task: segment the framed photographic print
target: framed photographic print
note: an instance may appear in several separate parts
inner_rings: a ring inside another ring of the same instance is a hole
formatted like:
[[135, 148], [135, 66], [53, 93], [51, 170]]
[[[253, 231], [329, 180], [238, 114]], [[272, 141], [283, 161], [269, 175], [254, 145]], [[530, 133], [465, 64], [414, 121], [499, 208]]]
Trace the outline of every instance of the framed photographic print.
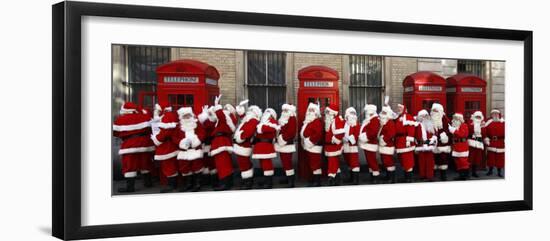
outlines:
[[532, 210], [532, 32], [528, 31], [330, 18], [80, 2], [69, 2], [53, 4], [53, 235], [62, 239], [77, 239], [221, 230], [525, 210]]

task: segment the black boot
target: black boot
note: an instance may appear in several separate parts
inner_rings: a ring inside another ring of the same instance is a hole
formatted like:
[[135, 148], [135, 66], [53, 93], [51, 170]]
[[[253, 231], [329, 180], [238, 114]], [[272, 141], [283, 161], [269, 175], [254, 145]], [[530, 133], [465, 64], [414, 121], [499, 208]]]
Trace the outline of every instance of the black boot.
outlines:
[[321, 174], [316, 174], [312, 175], [310, 183], [307, 185], [310, 187], [317, 187], [321, 186]]
[[120, 188], [118, 190], [119, 193], [126, 193], [135, 192], [135, 178], [133, 177], [131, 178], [126, 178], [126, 187]]
[[175, 177], [168, 177], [167, 180], [168, 186], [160, 190], [160, 193], [165, 193], [172, 192], [177, 189], [177, 176], [173, 176]]
[[350, 184], [354, 182], [354, 178], [353, 173], [355, 172], [350, 171], [348, 174], [347, 178], [344, 181], [345, 184]]
[[210, 174], [210, 183], [213, 189], [217, 188], [219, 184], [219, 179], [217, 174]]
[[395, 171], [391, 171], [386, 175], [390, 176], [388, 178], [389, 183], [396, 183], [396, 178]]
[[194, 174], [192, 177], [192, 186], [191, 190], [192, 192], [196, 192], [200, 191], [201, 187], [202, 187], [201, 182], [200, 174]]
[[264, 188], [269, 189], [273, 188], [273, 176], [264, 176]]
[[358, 172], [352, 172], [351, 175], [352, 179], [352, 183], [355, 185], [358, 185], [360, 182], [360, 178], [359, 174], [361, 173]]
[[502, 178], [503, 176], [502, 172], [502, 168], [498, 168], [497, 171], [497, 175]]
[[146, 173], [142, 175], [143, 179], [144, 186], [148, 188], [152, 187], [152, 180], [151, 173]]
[[328, 180], [328, 186], [336, 186], [336, 178], [334, 177], [330, 177], [329, 175]]
[[208, 174], [201, 174], [200, 176], [201, 178], [200, 183], [202, 186], [206, 186], [210, 185], [210, 175]]
[[289, 180], [288, 176], [286, 177], [284, 177], [279, 180], [279, 184], [281, 184], [285, 185], [289, 184]]
[[240, 189], [243, 190], [248, 190], [253, 188], [253, 179], [251, 176], [250, 178], [244, 179], [242, 181]]
[[492, 176], [493, 174], [493, 170], [494, 168], [493, 167], [489, 167], [489, 169], [487, 173], [486, 172], [486, 176]]
[[376, 176], [371, 173], [370, 176], [370, 183], [373, 184], [378, 184], [379, 182], [379, 176]]
[[455, 177], [454, 180], [457, 180], [462, 181], [467, 179], [467, 177], [469, 170], [459, 170], [458, 172], [459, 176]]
[[232, 176], [230, 175], [226, 177], [220, 180], [219, 180], [218, 184], [214, 189], [214, 191], [221, 191], [230, 190], [232, 186]]
[[443, 181], [447, 181], [447, 171], [445, 170], [440, 170], [440, 179]]
[[295, 175], [289, 175], [291, 176], [287, 176], [288, 183], [287, 187], [290, 188], [296, 187], [295, 186]]
[[341, 180], [342, 178], [340, 173], [337, 173], [335, 177], [335, 185], [337, 186], [341, 185]]
[[475, 165], [473, 165], [471, 169], [471, 176], [477, 178], [479, 177], [477, 173], [477, 166]]
[[193, 186], [192, 181], [194, 175], [189, 175], [191, 176], [184, 176], [183, 175], [182, 180], [183, 186], [182, 184], [178, 191], [181, 192], [185, 192], [191, 190]]
[[412, 181], [412, 177], [413, 173], [412, 171], [410, 172], [405, 172], [404, 174], [405, 178], [405, 182], [407, 183], [411, 183]]

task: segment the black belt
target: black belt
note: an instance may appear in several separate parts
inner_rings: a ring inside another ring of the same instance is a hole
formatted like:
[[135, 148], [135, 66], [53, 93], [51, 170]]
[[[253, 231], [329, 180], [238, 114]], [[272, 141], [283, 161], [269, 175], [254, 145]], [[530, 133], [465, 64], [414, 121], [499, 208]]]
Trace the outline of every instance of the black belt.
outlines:
[[471, 138], [471, 140], [480, 141], [480, 143], [483, 139], [481, 137], [477, 137], [475, 138]]
[[454, 138], [453, 141], [453, 142], [457, 143], [455, 142], [465, 142], [468, 140], [465, 138]]
[[147, 136], [143, 133], [139, 133], [137, 134], [133, 134], [125, 137], [125, 139], [129, 139], [137, 137], [140, 137]]
[[287, 141], [286, 144], [286, 145], [290, 145], [294, 144], [294, 140], [289, 140], [291, 141]]
[[494, 137], [489, 138], [492, 140], [504, 140], [504, 137], [492, 136]]
[[273, 142], [273, 139], [261, 138], [255, 138], [254, 141], [256, 143], [260, 142], [271, 143]]
[[229, 134], [221, 132], [216, 132], [218, 133], [215, 133], [214, 137], [215, 135], [215, 137], [222, 136], [229, 136]]

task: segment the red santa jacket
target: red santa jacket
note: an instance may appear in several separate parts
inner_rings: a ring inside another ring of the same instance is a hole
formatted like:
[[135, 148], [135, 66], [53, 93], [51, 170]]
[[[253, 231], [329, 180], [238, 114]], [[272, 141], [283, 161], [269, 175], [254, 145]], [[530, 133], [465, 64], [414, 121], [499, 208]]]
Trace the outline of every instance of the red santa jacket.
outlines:
[[395, 151], [395, 146], [394, 139], [396, 132], [395, 125], [394, 121], [390, 119], [390, 120], [387, 121], [385, 125], [381, 126], [381, 128], [379, 138], [379, 150], [380, 154], [387, 155], [393, 155]]
[[468, 143], [470, 147], [483, 150], [484, 149], [484, 145], [483, 140], [486, 136], [486, 130], [484, 124], [485, 123], [480, 123], [480, 126], [479, 133], [475, 133], [475, 130], [473, 121], [470, 121], [469, 125], [468, 126], [469, 132], [469, 136]]
[[180, 125], [173, 133], [173, 140], [178, 146], [180, 150], [177, 157], [178, 160], [196, 160], [202, 158], [203, 156], [202, 146], [201, 145], [205, 138], [205, 132], [203, 128], [197, 120], [196, 127], [192, 130], [186, 130]]
[[177, 156], [178, 152], [179, 152], [177, 144], [172, 140], [173, 134], [178, 124], [178, 118], [176, 113], [172, 112], [167, 112], [161, 117], [161, 121], [158, 125], [159, 129], [160, 129], [158, 133], [151, 136], [152, 140], [157, 147], [156, 147], [154, 159], [159, 161], [169, 159]]
[[312, 121], [308, 123], [303, 125], [300, 132], [300, 136], [302, 140], [302, 147], [307, 151], [311, 153], [315, 153], [319, 154], [323, 152], [322, 151], [321, 139], [323, 136], [323, 126], [322, 122], [320, 118], [317, 118]]
[[216, 105], [214, 109], [217, 120], [213, 131], [212, 132], [213, 139], [212, 140], [211, 147], [210, 156], [214, 156], [222, 152], [226, 151], [231, 153], [233, 151], [232, 142], [231, 138], [234, 131], [235, 131], [236, 119], [235, 120], [230, 116], [233, 115], [223, 110], [221, 105]]
[[434, 153], [438, 154], [439, 153], [451, 153], [451, 144], [452, 140], [451, 139], [451, 135], [448, 129], [449, 121], [445, 116], [444, 116], [442, 120], [442, 128], [435, 128], [436, 133], [435, 133], [438, 139], [436, 148], [434, 148]]
[[245, 116], [241, 123], [235, 132], [234, 137], [235, 142], [233, 145], [233, 150], [236, 155], [247, 157], [251, 156], [252, 152], [252, 139], [256, 132], [256, 128], [259, 122], [257, 118]]
[[351, 125], [346, 121], [344, 129], [345, 129], [344, 137], [343, 152], [346, 153], [358, 153], [358, 139], [360, 131], [360, 126], [356, 121], [355, 123]]
[[503, 119], [496, 121], [491, 119], [486, 122], [486, 135], [485, 142], [488, 143], [487, 151], [499, 153], [505, 153], [505, 123]]
[[325, 144], [324, 149], [325, 156], [329, 157], [334, 156], [338, 156], [342, 154], [343, 143], [343, 139], [345, 132], [344, 125], [345, 127], [345, 122], [341, 116], [337, 115], [332, 122], [327, 130], [325, 130], [324, 143]]
[[279, 122], [280, 128], [281, 128], [277, 136], [277, 139], [275, 145], [275, 151], [282, 153], [291, 153], [296, 152], [296, 149], [294, 141], [297, 131], [297, 121], [295, 116], [290, 116], [286, 122], [287, 123], [283, 123]]
[[149, 136], [151, 132], [149, 118], [147, 115], [140, 113], [132, 113], [130, 114], [124, 114], [117, 117], [114, 122], [113, 127], [113, 136], [120, 138], [122, 141], [119, 152], [117, 152], [121, 155], [133, 153], [150, 152], [154, 151], [154, 145], [151, 140]]
[[257, 159], [270, 159], [276, 157], [276, 153], [274, 147], [273, 141], [276, 136], [278, 128], [277, 121], [273, 118], [269, 118], [268, 122], [261, 122], [257, 125], [256, 129], [255, 140], [254, 138], [255, 144], [253, 150], [252, 158]]
[[360, 129], [359, 140], [359, 146], [363, 149], [372, 152], [378, 152], [378, 132], [380, 129], [380, 121], [378, 115], [374, 115], [367, 118], [363, 123]]
[[455, 157], [468, 157], [469, 153], [469, 148], [467, 140], [469, 132], [468, 126], [466, 123], [462, 123], [458, 128], [459, 129], [450, 128], [449, 131], [451, 132], [453, 140], [452, 149], [452, 156]]
[[[395, 141], [396, 153], [403, 153], [410, 152], [415, 150], [415, 144], [414, 146], [415, 138], [415, 131], [417, 123], [411, 115], [407, 113], [404, 113], [399, 116], [395, 122], [395, 128], [396, 132]], [[409, 146], [407, 148], [407, 142], [409, 142]]]
[[204, 131], [205, 135], [205, 137], [202, 146], [203, 153], [207, 154], [205, 155], [210, 155], [211, 145], [211, 144], [213, 137], [213, 132], [215, 128], [215, 123], [217, 122], [210, 120], [205, 120], [201, 125]]
[[415, 149], [416, 152], [433, 152], [436, 146], [437, 142], [437, 137], [434, 132], [436, 130], [427, 130], [424, 125], [421, 124], [423, 123], [419, 123], [416, 128], [415, 135], [417, 145]]

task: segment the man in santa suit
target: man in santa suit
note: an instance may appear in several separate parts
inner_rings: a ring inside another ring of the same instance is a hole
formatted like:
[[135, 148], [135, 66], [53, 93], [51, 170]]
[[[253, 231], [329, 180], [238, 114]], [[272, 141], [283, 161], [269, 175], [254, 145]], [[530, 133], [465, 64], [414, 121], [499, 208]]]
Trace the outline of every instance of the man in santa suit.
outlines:
[[492, 175], [494, 167], [498, 168], [497, 169], [497, 173], [499, 177], [503, 177], [502, 170], [505, 164], [505, 123], [503, 119], [499, 110], [493, 109], [491, 112], [491, 119], [485, 123], [486, 133], [487, 135], [484, 141], [487, 146], [487, 164], [489, 169], [486, 176]]
[[203, 157], [202, 143], [205, 137], [205, 133], [204, 130], [196, 118], [191, 107], [182, 107], [177, 111], [179, 119], [179, 128], [174, 133], [174, 141], [178, 144], [180, 151], [177, 157], [178, 161], [179, 171], [182, 177], [184, 185], [180, 187], [180, 191], [199, 191], [201, 187], [200, 178], [204, 168]]
[[328, 166], [328, 185], [331, 186], [340, 185], [339, 175], [340, 171], [339, 164], [339, 158], [342, 154], [343, 144], [343, 138], [345, 134], [345, 128], [344, 130], [345, 123], [344, 119], [339, 115], [339, 108], [337, 104], [332, 103], [332, 104], [325, 108], [325, 112], [324, 125], [325, 123], [324, 153], [327, 158]]
[[395, 140], [396, 152], [398, 155], [404, 172], [404, 176], [405, 182], [412, 182], [413, 171], [414, 165], [414, 155], [413, 151], [415, 150], [415, 131], [417, 123], [411, 115], [407, 113], [407, 110], [405, 106], [401, 104], [398, 104], [398, 117], [395, 122], [396, 135]]
[[322, 172], [321, 165], [322, 143], [321, 145], [323, 134], [323, 126], [321, 118], [320, 108], [318, 104], [313, 103], [309, 103], [306, 112], [304, 120], [300, 132], [301, 144], [306, 154], [307, 162], [309, 167], [313, 174], [311, 178], [310, 182], [308, 186], [321, 186], [321, 178]]
[[371, 176], [371, 182], [377, 184], [380, 171], [377, 159], [378, 143], [378, 133], [380, 129], [380, 121], [378, 117], [377, 110], [377, 105], [368, 104], [364, 107], [365, 113], [365, 119], [362, 124], [360, 129], [359, 140], [359, 147], [364, 150], [364, 152]]
[[156, 146], [154, 159], [160, 163], [161, 174], [167, 177], [168, 187], [160, 190], [162, 193], [174, 191], [177, 187], [178, 164], [177, 157], [179, 149], [176, 143], [173, 139], [173, 136], [179, 121], [178, 120], [178, 115], [171, 110], [173, 109], [165, 104], [160, 104], [154, 108], [162, 110], [161, 117], [161, 122], [157, 124], [158, 132], [151, 134], [151, 139]]
[[440, 171], [440, 178], [443, 182], [447, 180], [447, 175], [448, 163], [450, 158], [451, 148], [449, 138], [450, 134], [448, 129], [449, 121], [445, 114], [444, 110], [442, 105], [438, 103], [433, 103], [430, 114], [432, 121], [434, 125], [435, 134], [437, 137], [437, 145], [434, 149], [435, 169]]
[[434, 125], [430, 117], [430, 114], [425, 110], [420, 110], [417, 115], [417, 122], [419, 123], [416, 129], [416, 135], [417, 145], [415, 150], [418, 154], [418, 165], [419, 177], [425, 180], [432, 181], [434, 174], [434, 168], [435, 164], [433, 151], [437, 144], [437, 137], [435, 133]]
[[276, 138], [277, 132], [280, 128], [277, 123], [276, 119], [277, 115], [275, 111], [271, 108], [267, 108], [264, 112], [261, 118], [259, 123], [256, 127], [256, 132], [254, 140], [255, 144], [254, 143], [252, 158], [259, 160], [261, 167], [263, 171], [263, 182], [260, 182], [260, 187], [268, 188], [272, 188], [273, 184], [273, 180], [274, 170], [273, 166], [272, 159], [276, 157], [276, 153], [274, 147], [274, 139]]
[[391, 183], [395, 183], [395, 167], [393, 157], [395, 150], [394, 139], [396, 131], [395, 126], [393, 119], [395, 115], [391, 108], [388, 104], [388, 99], [386, 96], [385, 104], [379, 114], [380, 124], [381, 126], [378, 137], [379, 141], [379, 151], [381, 156], [382, 162], [386, 170], [386, 175], [385, 179]]
[[239, 119], [242, 120], [245, 116], [247, 111], [249, 100], [247, 99], [242, 101], [235, 107], [235, 111]]
[[230, 104], [226, 104], [223, 109], [224, 109], [225, 112], [228, 113], [235, 127], [238, 123], [237, 113], [236, 109]]
[[484, 147], [483, 138], [486, 136], [484, 119], [483, 115], [481, 111], [477, 111], [472, 114], [470, 123], [468, 124], [469, 130], [469, 137], [468, 141], [469, 147], [469, 161], [471, 165], [471, 171], [473, 177], [479, 177], [477, 173], [477, 169], [481, 164], [484, 152]]
[[457, 180], [467, 180], [470, 164], [468, 160], [469, 153], [468, 138], [469, 131], [468, 126], [464, 121], [463, 113], [455, 113], [451, 122], [451, 125], [448, 127], [449, 131], [452, 135], [453, 144], [452, 145], [452, 155], [454, 159], [456, 168], [459, 174], [460, 175], [454, 179]]
[[202, 111], [197, 117], [199, 123], [204, 131], [205, 138], [202, 144], [204, 168], [202, 174], [202, 184], [206, 185], [210, 184], [214, 187], [217, 186], [218, 179], [217, 176], [217, 170], [213, 159], [211, 155], [210, 156], [211, 143], [216, 122], [216, 118], [213, 111], [213, 107], [209, 107], [205, 105], [202, 109]]
[[356, 110], [352, 107], [348, 107], [345, 112], [345, 124], [344, 129], [345, 131], [343, 141], [343, 148], [344, 158], [350, 170], [349, 178], [345, 183], [352, 183], [358, 186], [359, 182], [360, 165], [359, 161], [358, 146], [357, 147], [360, 126], [358, 123], [358, 119]]
[[137, 106], [131, 102], [125, 102], [121, 108], [120, 115], [115, 120], [113, 126], [113, 136], [120, 138], [122, 141], [119, 151], [119, 155], [121, 155], [122, 168], [122, 172], [126, 180], [126, 187], [117, 189], [120, 192], [135, 192], [135, 179], [139, 171], [144, 176], [144, 186], [148, 187], [152, 186], [151, 178], [152, 162], [150, 153], [154, 150], [154, 145], [148, 137], [151, 131], [150, 126], [149, 117], [138, 110]]
[[236, 156], [238, 165], [241, 172], [242, 183], [241, 184], [241, 189], [251, 189], [253, 186], [253, 175], [254, 169], [250, 158], [252, 154], [252, 140], [256, 132], [256, 128], [262, 115], [261, 110], [258, 106], [253, 105], [249, 107], [242, 119], [234, 134], [234, 138], [233, 151]]
[[279, 154], [281, 160], [282, 166], [285, 171], [286, 178], [283, 184], [285, 183], [288, 185], [287, 187], [291, 188], [295, 186], [295, 172], [292, 161], [293, 153], [297, 151], [294, 142], [297, 131], [296, 108], [294, 105], [288, 104], [283, 104], [282, 109], [281, 116], [278, 121], [278, 125], [280, 126], [280, 130], [277, 135], [277, 138], [275, 144], [275, 149]]
[[231, 155], [233, 150], [232, 143], [232, 139], [231, 139], [236, 128], [236, 118], [229, 110], [224, 110], [219, 102], [222, 95], [216, 97], [214, 106], [212, 110], [216, 117], [216, 122], [215, 127], [212, 133], [213, 137], [212, 141], [210, 154], [214, 159], [215, 164], [220, 184], [213, 189], [217, 191], [230, 190], [233, 184], [233, 169]]

